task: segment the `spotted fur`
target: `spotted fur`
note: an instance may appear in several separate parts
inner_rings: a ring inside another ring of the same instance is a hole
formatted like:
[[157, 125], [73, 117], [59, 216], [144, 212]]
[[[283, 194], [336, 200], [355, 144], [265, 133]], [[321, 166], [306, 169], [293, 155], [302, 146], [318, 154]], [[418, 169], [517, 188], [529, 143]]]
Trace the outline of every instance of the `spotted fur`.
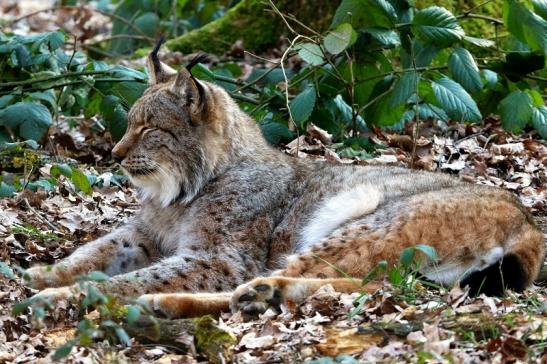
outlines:
[[[434, 246], [440, 261], [423, 267], [423, 275], [442, 284], [450, 284], [463, 279], [475, 288], [485, 282], [494, 288], [485, 291], [497, 295], [507, 288], [521, 290], [530, 285], [538, 273], [544, 254], [543, 237], [523, 207], [511, 193], [500, 189], [468, 184], [447, 175], [396, 168], [335, 165], [309, 162], [282, 154], [267, 144], [254, 120], [244, 113], [223, 89], [211, 83], [195, 80], [186, 67], [177, 72], [164, 66], [153, 52], [148, 63], [152, 84], [128, 113], [128, 130], [112, 152], [140, 193], [142, 209], [129, 223], [98, 240], [83, 246], [48, 270], [40, 266], [30, 269], [31, 283], [35, 288], [70, 286], [79, 275], [94, 270], [103, 270], [112, 276], [109, 281], [97, 283], [97, 287], [107, 293], [136, 296], [171, 315], [196, 315], [208, 307], [215, 312], [229, 307], [229, 292], [240, 286], [233, 296], [231, 307], [256, 313], [287, 299], [300, 300], [324, 282], [344, 291], [357, 288], [340, 277], [337, 269], [356, 277], [363, 277], [380, 261], [396, 262], [402, 249], [419, 243]], [[519, 274], [501, 285], [493, 267], [508, 256], [507, 267], [518, 267]], [[199, 296], [189, 293], [208, 292]]]

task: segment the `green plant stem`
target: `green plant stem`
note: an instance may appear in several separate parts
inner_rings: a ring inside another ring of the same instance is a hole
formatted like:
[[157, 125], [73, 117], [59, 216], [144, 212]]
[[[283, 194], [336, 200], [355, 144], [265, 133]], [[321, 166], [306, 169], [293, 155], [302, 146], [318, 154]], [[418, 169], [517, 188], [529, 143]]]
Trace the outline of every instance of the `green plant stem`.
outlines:
[[69, 77], [87, 76], [94, 75], [101, 75], [110, 74], [114, 72], [110, 70], [103, 70], [101, 71], [90, 71], [74, 72], [70, 72], [63, 74], [54, 76], [35, 79], [26, 80], [22, 81], [17, 81], [2, 83], [0, 83], [0, 88], [22, 86], [50, 81], [53, 81]]
[[[213, 77], [218, 81], [229, 83], [240, 86], [244, 88], [251, 88], [254, 92], [259, 93], [261, 93], [261, 90], [249, 84], [246, 84], [233, 78], [228, 77], [214, 74]], [[233, 91], [234, 93], [239, 90], [239, 88]]]
[[[30, 92], [41, 91], [73, 85], [84, 83], [87, 83], [86, 80], [78, 80], [57, 84], [52, 85], [45, 87], [33, 87], [25, 89], [19, 90], [21, 92]], [[139, 80], [133, 79], [126, 79], [108, 78], [106, 79], [95, 79], [94, 82], [123, 82], [128, 81], [139, 82]], [[4, 91], [0, 91], [0, 95], [11, 94], [13, 93], [13, 90], [8, 90]]]
[[250, 103], [257, 105], [261, 104], [260, 103], [260, 101], [256, 99], [250, 97], [237, 93], [230, 93], [231, 97], [232, 97], [235, 99], [236, 99]]
[[[356, 84], [358, 84], [387, 76], [397, 74], [401, 74], [414, 71], [420, 72], [424, 72], [438, 70], [443, 70], [448, 68], [448, 64], [443, 66], [427, 67], [422, 67], [410, 68], [399, 70], [395, 70], [388, 72], [369, 77], [356, 81]], [[547, 82], [547, 78], [533, 75], [520, 75], [525, 78], [538, 81]], [[478, 69], [492, 69], [488, 66], [478, 65]], [[506, 73], [504, 74], [519, 76], [519, 74], [513, 73]]]
[[456, 17], [456, 18], [461, 19], [469, 18], [486, 20], [487, 21], [491, 22], [497, 25], [503, 25], [503, 21], [499, 19], [492, 17], [480, 14], [470, 13], [465, 13]]
[[280, 65], [279, 61], [274, 67], [272, 67], [266, 71], [261, 75], [254, 80], [248, 83], [244, 84], [233, 91], [234, 92], [238, 92], [255, 85], [256, 84], [266, 77]]

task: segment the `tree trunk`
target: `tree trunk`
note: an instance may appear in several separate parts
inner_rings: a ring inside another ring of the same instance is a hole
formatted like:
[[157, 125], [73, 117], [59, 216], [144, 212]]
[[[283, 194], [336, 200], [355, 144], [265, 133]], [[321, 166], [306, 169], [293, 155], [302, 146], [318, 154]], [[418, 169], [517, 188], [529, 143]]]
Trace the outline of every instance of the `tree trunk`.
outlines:
[[128, 334], [139, 342], [145, 344], [158, 344], [176, 348], [183, 353], [191, 353], [195, 352], [204, 355], [211, 363], [230, 362], [232, 354], [231, 349], [236, 339], [229, 333], [217, 327], [211, 315], [193, 319], [173, 319], [175, 320], [157, 318], [150, 316], [141, 316], [138, 321], [131, 325], [126, 325], [124, 328]]
[[[288, 33], [287, 27], [283, 22], [278, 14], [274, 13], [265, 0], [242, 0], [222, 17], [214, 21], [167, 42], [167, 46], [172, 50], [187, 53], [200, 51], [220, 55], [230, 50], [235, 41], [241, 40], [246, 51], [257, 51], [277, 42], [281, 36]], [[282, 13], [294, 15], [299, 21], [312, 29], [321, 33], [328, 30], [333, 16], [340, 2], [331, 0], [275, 0], [274, 3]], [[418, 0], [416, 4], [418, 9], [434, 5], [443, 6], [457, 15], [480, 4], [482, 0], [453, 1], [447, 0], [438, 1], [430, 0]], [[494, 33], [494, 27], [487, 22], [477, 19], [467, 19], [461, 22], [469, 35], [483, 37]], [[479, 7], [475, 12], [496, 17], [501, 17], [501, 8], [493, 3]], [[292, 21], [291, 25], [297, 31], [310, 36], [309, 32]]]
[[[187, 53], [199, 51], [215, 54], [222, 54], [230, 49], [236, 41], [241, 40], [245, 49], [252, 51], [259, 50], [278, 41], [281, 35], [287, 34], [288, 30], [278, 14], [275, 14], [264, 0], [243, 0], [226, 12], [224, 16], [214, 21], [167, 42], [166, 46], [172, 50]], [[328, 29], [333, 14], [338, 5], [338, 1], [326, 0], [277, 0], [273, 2], [283, 14], [292, 14], [301, 22], [312, 29], [322, 32]], [[310, 35], [306, 30], [294, 23], [291, 23], [295, 30]]]

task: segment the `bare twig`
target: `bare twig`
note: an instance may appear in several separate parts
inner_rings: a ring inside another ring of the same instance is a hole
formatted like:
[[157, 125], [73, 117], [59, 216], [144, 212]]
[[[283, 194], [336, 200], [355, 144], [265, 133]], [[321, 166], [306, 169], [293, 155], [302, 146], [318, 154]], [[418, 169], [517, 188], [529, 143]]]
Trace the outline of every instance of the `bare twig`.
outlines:
[[22, 199], [25, 203], [25, 204], [29, 211], [30, 211], [42, 222], [48, 225], [56, 234], [60, 235], [64, 235], [58, 228], [45, 218], [36, 210], [31, 206], [27, 198], [26, 197]]
[[280, 64], [282, 71], [285, 83], [285, 101], [289, 116], [289, 121], [290, 125], [293, 125], [295, 129], [297, 134], [297, 138], [296, 157], [298, 157], [299, 151], [300, 142], [299, 137], [299, 131], [298, 126], [294, 120], [290, 107], [289, 96], [289, 84], [288, 79], [284, 65], [284, 61], [290, 51], [298, 39], [302, 37], [301, 35], [297, 35], [291, 42], [289, 46], [285, 51], [282, 56], [280, 60]]
[[412, 141], [413, 143], [412, 148], [410, 168], [413, 169], [414, 167], [414, 162], [416, 155], [417, 139], [418, 141], [420, 130], [419, 107], [419, 83], [420, 77], [417, 71], [415, 54], [414, 45], [411, 48], [411, 55], [413, 68], [416, 76], [415, 89], [416, 97], [414, 105], [414, 116], [415, 122], [413, 126], [413, 130]]
[[[43, 9], [32, 12], [24, 15], [9, 22], [5, 24], [2, 28], [10, 26], [20, 21], [41, 13], [53, 11], [66, 10], [79, 10], [84, 9], [95, 12], [119, 21], [127, 25], [142, 36], [147, 36], [144, 32], [126, 19], [122, 17], [115, 14], [100, 10], [92, 7], [82, 6], [70, 6], [67, 5], [63, 6], [57, 6]], [[151, 44], [155, 42], [155, 40], [151, 38]]]
[[139, 35], [125, 34], [116, 34], [118, 35], [114, 35], [98, 39], [92, 42], [88, 42], [83, 44], [84, 46], [89, 47], [105, 42], [113, 40], [122, 39], [131, 39], [140, 40], [153, 41], [153, 38], [146, 36]]
[[497, 25], [503, 25], [503, 21], [499, 19], [492, 17], [480, 14], [469, 13], [465, 13], [458, 16], [456, 17], [459, 19], [471, 18], [485, 20], [493, 23]]

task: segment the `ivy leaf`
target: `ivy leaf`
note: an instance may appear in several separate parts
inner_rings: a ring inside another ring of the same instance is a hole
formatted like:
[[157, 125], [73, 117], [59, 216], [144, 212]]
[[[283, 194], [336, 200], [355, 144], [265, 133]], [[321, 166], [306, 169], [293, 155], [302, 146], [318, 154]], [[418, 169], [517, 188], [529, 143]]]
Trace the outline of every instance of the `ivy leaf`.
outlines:
[[547, 21], [538, 15], [529, 10], [526, 6], [516, 0], [504, 0], [503, 13], [504, 22], [509, 32], [519, 40], [527, 45], [533, 50], [540, 50], [543, 52], [547, 52]]
[[294, 122], [299, 126], [302, 127], [304, 122], [308, 119], [312, 112], [315, 106], [316, 100], [316, 92], [314, 86], [308, 86], [293, 99], [289, 105]]
[[37, 103], [24, 102], [20, 102], [11, 105], [0, 111], [0, 126], [5, 126], [9, 127], [13, 130], [17, 130], [16, 134], [25, 139], [39, 140], [47, 131], [52, 123], [52, 117], [46, 106]]
[[446, 77], [444, 77], [436, 81], [432, 81], [431, 85], [435, 98], [439, 102], [439, 106], [447, 112], [448, 116], [458, 121], [479, 121], [482, 116], [475, 102], [460, 84]]
[[473, 57], [470, 52], [463, 48], [455, 48], [449, 58], [448, 69], [454, 79], [464, 87], [468, 92], [473, 93], [480, 91], [483, 86], [478, 67]]
[[525, 127], [532, 117], [533, 111], [533, 105], [532, 98], [525, 92], [518, 90], [512, 92], [499, 103], [499, 112], [503, 126], [506, 130], [514, 132], [520, 132]]
[[547, 107], [543, 106], [533, 108], [532, 119], [532, 124], [538, 133], [543, 139], [547, 139]]
[[415, 35], [425, 43], [441, 47], [447, 47], [463, 38], [465, 34], [458, 22], [456, 17], [450, 12], [444, 8], [435, 6], [432, 6], [418, 11], [415, 16], [412, 23], [412, 28]]
[[328, 52], [335, 55], [341, 53], [355, 42], [357, 38], [357, 35], [352, 26], [348, 23], [344, 23], [339, 25], [336, 29], [330, 32], [325, 38], [323, 43]]
[[320, 47], [316, 44], [312, 43], [304, 43], [298, 46], [298, 50], [299, 49], [298, 53], [301, 58], [306, 62], [312, 65], [318, 66], [324, 63], [323, 52]]

